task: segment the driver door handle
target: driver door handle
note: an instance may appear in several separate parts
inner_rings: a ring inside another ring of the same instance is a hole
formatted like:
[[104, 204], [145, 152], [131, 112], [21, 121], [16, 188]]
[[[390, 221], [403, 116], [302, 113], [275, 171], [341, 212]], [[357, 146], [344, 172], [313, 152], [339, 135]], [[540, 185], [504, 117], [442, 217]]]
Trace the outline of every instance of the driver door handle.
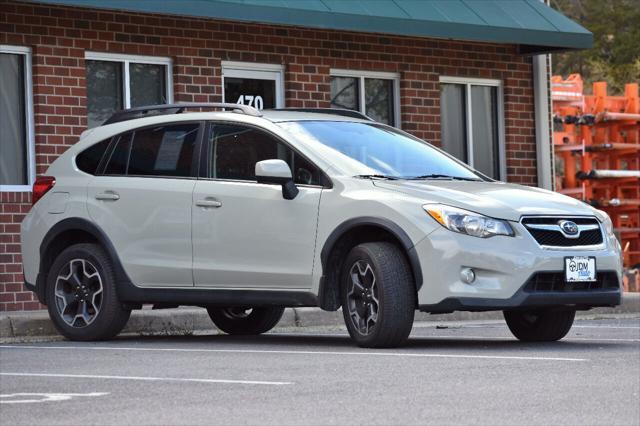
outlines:
[[196, 201], [196, 205], [200, 207], [211, 208], [218, 208], [222, 206], [221, 202], [217, 200], [209, 198], [205, 198], [207, 199], [198, 200]]

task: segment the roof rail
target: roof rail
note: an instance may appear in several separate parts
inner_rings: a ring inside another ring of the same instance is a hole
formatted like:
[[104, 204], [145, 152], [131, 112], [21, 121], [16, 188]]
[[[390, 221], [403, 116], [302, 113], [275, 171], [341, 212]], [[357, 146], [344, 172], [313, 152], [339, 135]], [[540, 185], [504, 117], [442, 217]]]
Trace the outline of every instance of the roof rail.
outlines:
[[362, 119], [370, 121], [376, 121], [368, 116], [358, 111], [339, 108], [297, 108], [282, 108], [270, 109], [273, 111], [282, 111], [305, 112], [312, 113], [329, 114]]
[[187, 108], [221, 108], [228, 109], [248, 115], [258, 117], [263, 115], [258, 110], [250, 106], [230, 103], [178, 103], [174, 104], [170, 104], [152, 105], [127, 109], [116, 112], [101, 125], [111, 124], [124, 121], [158, 115], [180, 114]]

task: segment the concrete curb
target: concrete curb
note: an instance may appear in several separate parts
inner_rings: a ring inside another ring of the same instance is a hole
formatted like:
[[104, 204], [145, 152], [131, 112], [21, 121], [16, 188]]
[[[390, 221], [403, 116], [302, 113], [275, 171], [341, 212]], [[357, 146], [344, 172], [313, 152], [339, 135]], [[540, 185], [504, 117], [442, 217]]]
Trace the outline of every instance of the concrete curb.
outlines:
[[[131, 317], [122, 334], [137, 335], [188, 335], [205, 331], [216, 331], [204, 308], [186, 307], [177, 309], [161, 310], [145, 309], [133, 312]], [[42, 338], [59, 335], [49, 318], [47, 311], [33, 311], [31, 312], [3, 313], [0, 317], [0, 340], [8, 340]], [[328, 312], [315, 308], [295, 308], [286, 310], [277, 328], [297, 328], [319, 326], [343, 327], [342, 311]], [[481, 313], [463, 312], [455, 312], [451, 314], [433, 315], [417, 311], [415, 322], [493, 320], [502, 320], [502, 313], [498, 311]], [[640, 294], [624, 294], [622, 305], [614, 308], [598, 308], [588, 311], [579, 312], [578, 316], [591, 317], [600, 317], [635, 314], [640, 315]]]

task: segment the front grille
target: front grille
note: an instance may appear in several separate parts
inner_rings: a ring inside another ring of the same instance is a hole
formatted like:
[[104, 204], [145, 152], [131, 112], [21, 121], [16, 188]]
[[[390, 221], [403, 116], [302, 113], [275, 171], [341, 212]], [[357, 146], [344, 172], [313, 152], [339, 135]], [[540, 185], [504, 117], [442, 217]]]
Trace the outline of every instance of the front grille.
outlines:
[[[551, 217], [529, 217], [523, 219], [522, 223], [537, 242], [542, 246], [557, 247], [569, 247], [599, 245], [603, 243], [603, 238], [599, 223], [596, 218], [573, 218]], [[570, 220], [579, 226], [584, 225], [596, 225], [597, 229], [582, 230], [577, 238], [569, 238], [559, 229], [558, 222], [562, 220]], [[537, 226], [550, 226], [558, 229], [537, 229], [533, 227]]]
[[615, 272], [599, 272], [596, 276], [596, 281], [590, 282], [566, 282], [564, 272], [540, 272], [533, 275], [527, 282], [524, 287], [524, 291], [528, 293], [557, 292], [596, 291], [617, 290], [619, 286], [618, 278]]

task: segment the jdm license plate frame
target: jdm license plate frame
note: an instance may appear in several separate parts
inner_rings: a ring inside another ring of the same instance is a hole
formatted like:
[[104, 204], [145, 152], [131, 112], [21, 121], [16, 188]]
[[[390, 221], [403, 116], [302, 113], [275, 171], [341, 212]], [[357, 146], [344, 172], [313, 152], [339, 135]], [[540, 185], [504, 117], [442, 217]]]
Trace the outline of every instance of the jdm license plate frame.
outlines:
[[[592, 256], [566, 256], [564, 259], [564, 274], [565, 282], [570, 283], [593, 282], [597, 281], [597, 266], [596, 257]], [[586, 269], [583, 268], [586, 261]]]

